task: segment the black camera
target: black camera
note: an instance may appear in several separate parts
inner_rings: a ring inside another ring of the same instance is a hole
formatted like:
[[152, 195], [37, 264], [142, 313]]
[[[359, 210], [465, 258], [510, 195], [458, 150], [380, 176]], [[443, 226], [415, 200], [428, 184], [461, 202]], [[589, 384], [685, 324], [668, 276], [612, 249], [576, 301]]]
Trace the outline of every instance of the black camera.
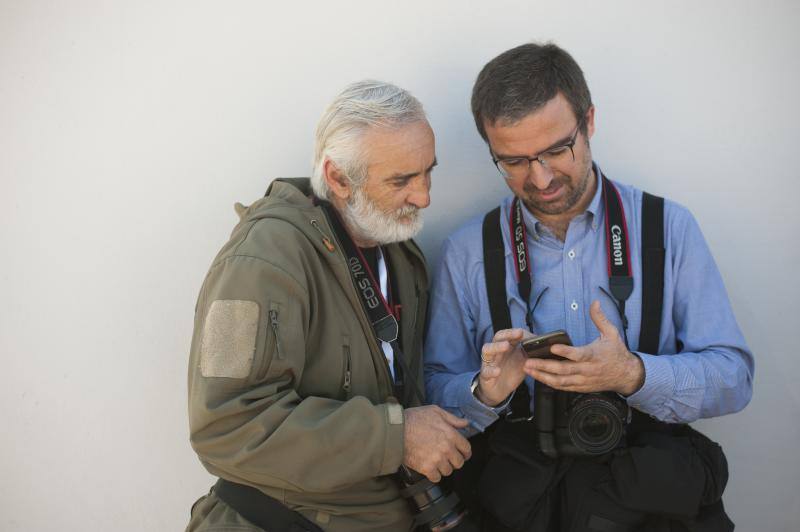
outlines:
[[401, 486], [401, 495], [406, 498], [412, 508], [414, 515], [414, 526], [433, 532], [442, 532], [455, 529], [464, 519], [467, 513], [460, 501], [457, 494], [444, 488], [441, 484], [434, 483], [419, 473], [402, 465], [395, 475]]
[[626, 430], [631, 418], [631, 410], [623, 399], [613, 392], [579, 393], [559, 391], [537, 381], [534, 390], [534, 413], [533, 418], [541, 451], [547, 456], [553, 458], [560, 456], [589, 456], [605, 454], [625, 444]]

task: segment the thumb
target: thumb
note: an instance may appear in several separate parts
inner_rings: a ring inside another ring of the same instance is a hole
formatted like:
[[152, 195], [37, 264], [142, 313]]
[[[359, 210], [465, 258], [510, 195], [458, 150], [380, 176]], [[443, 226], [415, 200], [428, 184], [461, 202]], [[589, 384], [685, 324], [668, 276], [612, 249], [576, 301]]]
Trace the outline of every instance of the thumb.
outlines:
[[441, 412], [443, 418], [446, 422], [454, 427], [459, 428], [463, 428], [467, 426], [468, 422], [466, 419], [460, 418], [442, 409]]
[[590, 308], [590, 315], [593, 322], [603, 337], [612, 337], [618, 333], [616, 328], [608, 319], [603, 312], [599, 300], [594, 300]]

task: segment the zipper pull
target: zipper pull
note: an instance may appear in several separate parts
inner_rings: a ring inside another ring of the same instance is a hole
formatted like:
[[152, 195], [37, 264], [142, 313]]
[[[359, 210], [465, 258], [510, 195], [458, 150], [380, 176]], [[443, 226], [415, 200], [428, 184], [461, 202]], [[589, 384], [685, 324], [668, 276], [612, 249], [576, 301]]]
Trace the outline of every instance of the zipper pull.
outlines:
[[270, 323], [275, 337], [275, 343], [277, 354], [279, 359], [283, 359], [282, 353], [280, 347], [278, 332], [278, 312], [274, 309], [270, 309], [269, 312]]
[[345, 373], [344, 385], [343, 386], [344, 391], [349, 393], [350, 389], [351, 381], [351, 372], [349, 368], [348, 368]]
[[325, 246], [329, 252], [334, 252], [335, 248], [331, 241], [318, 225], [318, 221], [316, 219], [312, 219], [310, 222], [320, 233], [322, 236], [322, 241]]

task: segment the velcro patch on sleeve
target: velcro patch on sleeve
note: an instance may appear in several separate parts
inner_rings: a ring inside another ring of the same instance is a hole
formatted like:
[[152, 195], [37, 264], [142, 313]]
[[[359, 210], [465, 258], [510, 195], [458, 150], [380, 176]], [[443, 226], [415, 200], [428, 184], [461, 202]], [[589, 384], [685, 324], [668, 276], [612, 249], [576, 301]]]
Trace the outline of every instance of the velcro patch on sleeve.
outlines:
[[206, 316], [202, 334], [200, 359], [201, 373], [205, 377], [245, 378], [249, 375], [252, 368], [257, 338], [260, 311], [259, 304], [253, 301], [241, 300], [216, 300], [211, 303]]
[[402, 405], [395, 403], [388, 403], [387, 406], [388, 420], [390, 425], [398, 425], [403, 424], [404, 418]]

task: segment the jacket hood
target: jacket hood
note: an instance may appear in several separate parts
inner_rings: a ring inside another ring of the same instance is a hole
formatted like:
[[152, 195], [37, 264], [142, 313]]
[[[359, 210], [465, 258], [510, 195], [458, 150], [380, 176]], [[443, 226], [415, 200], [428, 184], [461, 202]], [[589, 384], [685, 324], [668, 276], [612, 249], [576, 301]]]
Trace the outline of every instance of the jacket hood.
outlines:
[[[324, 213], [314, 202], [313, 192], [308, 178], [277, 178], [270, 185], [264, 197], [249, 206], [245, 206], [237, 202], [234, 207], [240, 218], [239, 226], [258, 220], [266, 218], [276, 218], [292, 224], [301, 231], [311, 240], [317, 242], [320, 247], [325, 244], [322, 236], [330, 240], [334, 233]], [[419, 261], [425, 262], [424, 256], [414, 241], [410, 240], [398, 244], [418, 257]]]
[[319, 219], [325, 217], [313, 201], [313, 196], [309, 178], [278, 178], [271, 183], [264, 197], [248, 206], [238, 203], [233, 206], [240, 220], [234, 229], [234, 233], [242, 226], [266, 218], [280, 219], [291, 224], [304, 233], [312, 240], [319, 240], [320, 234], [313, 224], [318, 223]]

